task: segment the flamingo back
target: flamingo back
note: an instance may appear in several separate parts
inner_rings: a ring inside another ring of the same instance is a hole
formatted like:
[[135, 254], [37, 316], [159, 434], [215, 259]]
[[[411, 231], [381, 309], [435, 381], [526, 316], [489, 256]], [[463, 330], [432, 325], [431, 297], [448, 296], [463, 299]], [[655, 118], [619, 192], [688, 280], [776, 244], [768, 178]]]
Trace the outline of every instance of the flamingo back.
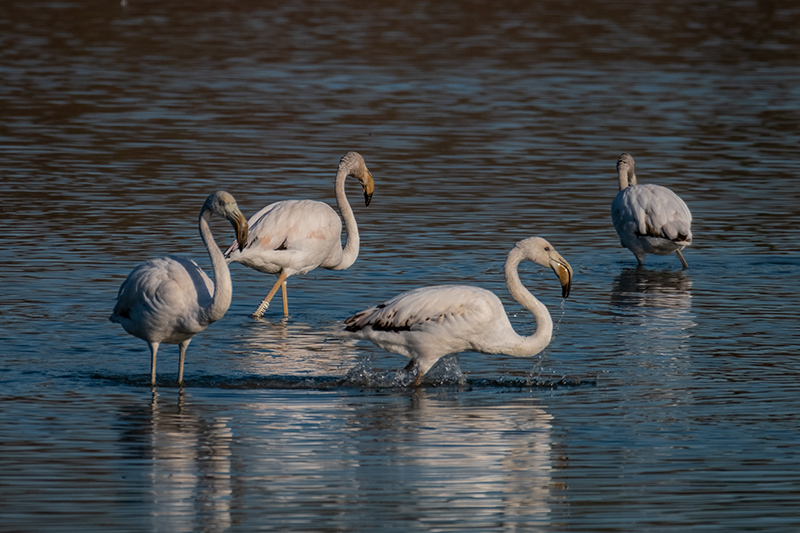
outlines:
[[499, 298], [491, 292], [481, 288], [461, 285], [444, 285], [418, 288], [401, 294], [380, 305], [365, 310], [345, 320], [345, 330], [360, 338], [368, 339], [383, 349], [411, 357], [433, 352], [440, 356], [467, 350], [491, 352], [495, 341], [504, 338], [510, 325]]
[[341, 234], [342, 224], [338, 214], [327, 203], [311, 200], [286, 200], [267, 205], [248, 220], [249, 232], [248, 242], [243, 250], [239, 251], [235, 242], [224, 251], [228, 262], [234, 261], [259, 271], [275, 274], [285, 270], [288, 274], [305, 273], [319, 266], [325, 267], [331, 264], [337, 264], [342, 254]]
[[691, 227], [691, 214], [684, 201], [668, 188], [652, 184], [630, 186], [620, 191], [612, 203], [612, 219], [615, 227], [621, 238], [625, 235], [633, 237], [651, 237], [669, 240], [680, 246], [689, 246], [692, 240]]
[[181, 257], [169, 256], [149, 260], [139, 265], [129, 275], [120, 287], [116, 304], [110, 318], [112, 322], [120, 323], [127, 332], [149, 342], [179, 343], [204, 330], [209, 324], [203, 320], [202, 310], [209, 305], [214, 293], [214, 285], [210, 279], [194, 261]]

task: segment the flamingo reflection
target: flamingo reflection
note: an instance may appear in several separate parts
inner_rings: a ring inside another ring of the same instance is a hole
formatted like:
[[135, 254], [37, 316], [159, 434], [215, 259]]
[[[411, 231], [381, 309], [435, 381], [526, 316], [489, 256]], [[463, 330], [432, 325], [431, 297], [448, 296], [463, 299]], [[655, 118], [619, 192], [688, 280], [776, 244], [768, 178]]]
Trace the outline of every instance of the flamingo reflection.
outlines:
[[[142, 408], [139, 412], [129, 411], [122, 414], [120, 422], [125, 426], [125, 434], [122, 440], [125, 449], [136, 454], [139, 459], [131, 464], [139, 465], [129, 474], [139, 478], [144, 497], [142, 514], [149, 518], [151, 531], [187, 532], [212, 530], [217, 531], [227, 530], [231, 525], [231, 501], [232, 497], [231, 454], [232, 431], [230, 427], [231, 418], [219, 416], [204, 416], [186, 400], [185, 392], [181, 391], [176, 399], [173, 393], [162, 395], [153, 389], [151, 401], [147, 409]], [[141, 476], [141, 464], [149, 465], [145, 475]]]
[[[526, 398], [494, 406], [461, 405], [457, 397], [420, 390], [412, 396], [411, 405], [404, 407], [400, 404], [371, 406], [361, 403], [348, 421], [357, 434], [354, 440], [361, 461], [354, 471], [360, 490], [370, 493], [386, 492], [388, 484], [403, 486], [405, 492], [403, 506], [395, 511], [385, 508], [375, 511], [391, 515], [383, 517], [390, 522], [392, 512], [398, 512], [397, 519], [414, 514], [422, 524], [429, 520], [445, 520], [450, 513], [455, 521], [468, 510], [471, 524], [506, 523], [506, 529], [516, 531], [522, 526], [546, 523], [551, 513], [553, 476], [560, 454], [554, 453], [551, 416], [534, 399]], [[387, 432], [396, 436], [389, 442], [384, 438]]]
[[240, 336], [238, 350], [247, 355], [238, 362], [241, 371], [250, 375], [278, 377], [278, 379], [303, 377], [307, 378], [340, 377], [353, 365], [357, 356], [352, 348], [356, 341], [340, 338], [338, 323], [333, 322], [329, 325], [283, 320], [273, 322], [259, 317], [245, 326], [246, 330]]
[[696, 325], [694, 314], [691, 310], [692, 298], [692, 281], [686, 271], [661, 271], [639, 268], [623, 270], [615, 280], [611, 295], [611, 305], [619, 324], [624, 327], [618, 328], [620, 343], [627, 354], [657, 354], [663, 356], [676, 357], [685, 356], [688, 349], [692, 328]]

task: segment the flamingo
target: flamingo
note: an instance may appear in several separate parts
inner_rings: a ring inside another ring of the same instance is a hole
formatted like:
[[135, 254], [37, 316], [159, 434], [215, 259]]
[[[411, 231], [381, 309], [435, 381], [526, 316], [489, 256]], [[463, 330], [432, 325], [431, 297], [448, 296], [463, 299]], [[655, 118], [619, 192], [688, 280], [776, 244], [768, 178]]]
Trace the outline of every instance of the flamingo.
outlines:
[[505, 276], [508, 289], [516, 301], [532, 312], [537, 328], [533, 335], [526, 337], [518, 335], [514, 330], [498, 297], [488, 290], [468, 285], [450, 285], [422, 287], [400, 294], [380, 305], [364, 310], [345, 320], [345, 331], [361, 339], [369, 340], [380, 348], [412, 358], [405, 370], [410, 372], [416, 365], [417, 371], [413, 386], [419, 386], [424, 375], [443, 356], [468, 350], [489, 354], [499, 353], [519, 357], [531, 357], [542, 351], [549, 343], [552, 337], [553, 323], [547, 308], [522, 285], [517, 268], [521, 261], [528, 260], [553, 269], [562, 284], [562, 298], [569, 296], [573, 272], [568, 262], [544, 238], [532, 237], [518, 242], [508, 255], [505, 265]]
[[619, 182], [619, 191], [612, 203], [612, 219], [622, 246], [628, 248], [637, 258], [639, 266], [643, 264], [646, 254], [667, 255], [675, 251], [685, 270], [688, 265], [681, 252], [685, 246], [690, 246], [692, 241], [691, 224], [692, 216], [685, 202], [671, 190], [662, 186], [651, 184], [637, 185], [637, 179], [634, 171], [635, 165], [633, 157], [625, 152], [618, 157], [617, 166]]
[[335, 181], [335, 197], [347, 231], [347, 240], [343, 249], [341, 241], [342, 222], [338, 215], [327, 203], [305, 199], [279, 201], [266, 206], [249, 219], [250, 241], [242, 248], [233, 243], [225, 252], [226, 262], [237, 262], [261, 272], [278, 275], [277, 280], [266, 297], [255, 311], [253, 317], [262, 317], [278, 288], [282, 288], [283, 310], [284, 316], [288, 318], [287, 278], [298, 273], [304, 274], [318, 267], [334, 270], [348, 269], [356, 261], [359, 251], [360, 240], [354, 213], [345, 195], [345, 181], [348, 176], [356, 177], [362, 185], [366, 207], [370, 204], [374, 189], [373, 179], [361, 155], [352, 151], [345, 154], [340, 160]]
[[182, 385], [185, 354], [192, 337], [223, 317], [230, 306], [232, 294], [232, 285], [229, 269], [221, 251], [214, 241], [209, 225], [211, 214], [226, 217], [235, 229], [239, 246], [243, 246], [247, 238], [248, 230], [244, 215], [240, 211], [233, 196], [225, 191], [219, 191], [207, 197], [199, 214], [199, 229], [201, 237], [211, 259], [216, 286], [199, 266], [193, 261], [185, 258], [170, 256], [152, 259], [141, 264], [130, 273], [119, 289], [116, 305], [110, 318], [111, 322], [118, 323], [129, 333], [147, 342], [151, 353], [151, 387], [156, 385], [156, 357], [160, 343], [178, 344], [180, 350], [179, 361], [178, 383]]

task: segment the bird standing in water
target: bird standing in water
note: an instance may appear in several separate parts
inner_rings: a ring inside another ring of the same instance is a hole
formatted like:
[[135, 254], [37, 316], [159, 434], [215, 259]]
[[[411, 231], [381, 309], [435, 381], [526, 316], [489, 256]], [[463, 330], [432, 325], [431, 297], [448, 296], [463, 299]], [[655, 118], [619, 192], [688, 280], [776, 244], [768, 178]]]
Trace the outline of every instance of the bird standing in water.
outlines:
[[310, 200], [288, 200], [276, 202], [265, 207], [249, 219], [250, 239], [242, 249], [235, 242], [224, 252], [228, 262], [237, 262], [261, 272], [278, 275], [277, 280], [268, 294], [253, 314], [254, 318], [263, 316], [278, 288], [282, 289], [283, 308], [284, 316], [288, 316], [287, 278], [298, 273], [304, 274], [319, 267], [335, 270], [345, 270], [356, 261], [359, 251], [360, 240], [354, 213], [345, 195], [345, 181], [348, 176], [356, 177], [363, 189], [366, 207], [370, 204], [374, 189], [373, 179], [361, 155], [355, 152], [348, 152], [340, 160], [335, 181], [335, 195], [347, 232], [347, 240], [343, 249], [341, 241], [342, 222], [338, 215], [327, 203]]
[[218, 191], [207, 198], [201, 210], [198, 223], [201, 237], [211, 259], [214, 278], [214, 283], [195, 262], [185, 258], [170, 256], [152, 259], [141, 264], [130, 273], [119, 289], [116, 305], [110, 318], [111, 322], [120, 323], [127, 332], [147, 342], [151, 353], [151, 385], [156, 386], [156, 357], [160, 343], [178, 344], [180, 349], [179, 360], [178, 383], [182, 385], [185, 354], [192, 337], [223, 317], [230, 306], [232, 295], [232, 285], [229, 269], [221, 251], [214, 241], [209, 225], [211, 214], [227, 218], [235, 229], [238, 246], [243, 246], [247, 239], [248, 230], [244, 215], [240, 211], [233, 196], [224, 191]]
[[685, 268], [689, 267], [680, 251], [692, 243], [691, 224], [692, 216], [685, 202], [667, 187], [651, 184], [638, 185], [634, 169], [635, 165], [633, 157], [623, 152], [618, 158], [617, 167], [619, 182], [619, 191], [612, 203], [612, 220], [622, 246], [628, 248], [636, 257], [640, 266], [643, 264], [646, 254], [667, 255], [675, 252]]
[[487, 290], [467, 285], [448, 285], [423, 287], [403, 293], [377, 306], [362, 311], [344, 321], [345, 331], [358, 338], [369, 340], [380, 348], [412, 358], [406, 370], [411, 371], [416, 364], [417, 372], [413, 386], [419, 386], [423, 377], [436, 362], [445, 355], [469, 350], [490, 354], [504, 354], [517, 357], [531, 357], [542, 351], [549, 343], [552, 337], [553, 323], [547, 308], [524, 287], [519, 279], [518, 266], [522, 260], [529, 260], [553, 270], [561, 282], [563, 299], [569, 295], [573, 272], [568, 262], [544, 238], [532, 237], [517, 243], [508, 255], [505, 265], [505, 278], [509, 291], [516, 301], [532, 312], [537, 328], [533, 335], [525, 337], [515, 333], [499, 297]]

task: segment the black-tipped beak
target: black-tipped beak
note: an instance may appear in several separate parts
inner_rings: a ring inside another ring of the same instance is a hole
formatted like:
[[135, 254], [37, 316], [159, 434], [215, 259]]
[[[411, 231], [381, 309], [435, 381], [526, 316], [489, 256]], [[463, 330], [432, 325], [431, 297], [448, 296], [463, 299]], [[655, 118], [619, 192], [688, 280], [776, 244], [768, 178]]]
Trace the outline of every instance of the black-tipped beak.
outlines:
[[367, 168], [365, 172], [362, 176], [358, 177], [364, 191], [365, 205], [369, 206], [373, 195], [374, 189], [374, 181], [371, 173]]
[[245, 221], [244, 225], [237, 229], [237, 241], [239, 252], [243, 250], [247, 243], [248, 231], [248, 227]]
[[236, 238], [239, 251], [243, 250], [247, 243], [248, 231], [248, 225], [247, 221], [241, 212], [237, 210], [231, 213], [228, 217], [236, 233]]
[[569, 296], [571, 288], [573, 275], [573, 270], [567, 261], [556, 252], [554, 252], [555, 257], [551, 254], [551, 266], [559, 279], [562, 286], [562, 298], [566, 299]]

